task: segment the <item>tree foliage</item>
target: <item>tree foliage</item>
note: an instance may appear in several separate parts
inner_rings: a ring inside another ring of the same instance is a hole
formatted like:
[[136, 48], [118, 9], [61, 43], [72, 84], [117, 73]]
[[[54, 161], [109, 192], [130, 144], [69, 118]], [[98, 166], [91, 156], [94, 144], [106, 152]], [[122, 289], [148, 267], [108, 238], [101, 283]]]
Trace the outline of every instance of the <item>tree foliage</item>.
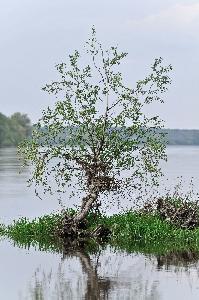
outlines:
[[[139, 189], [143, 181], [155, 183], [158, 175], [160, 174], [159, 161], [166, 158], [164, 137], [159, 129], [163, 127], [159, 116], [148, 117], [144, 112], [145, 106], [155, 101], [163, 102], [162, 94], [166, 91], [170, 80], [168, 73], [172, 69], [170, 65], [166, 67], [162, 65], [162, 58], [156, 59], [151, 68], [151, 73], [145, 78], [137, 82], [133, 88], [125, 86], [123, 78], [119, 68], [121, 61], [126, 57], [128, 53], [119, 52], [117, 47], [112, 46], [108, 50], [104, 50], [101, 44], [97, 41], [95, 29], [92, 27], [92, 34], [86, 45], [86, 55], [90, 60], [89, 64], [83, 65], [80, 53], [76, 50], [69, 58], [69, 62], [56, 65], [59, 76], [58, 80], [46, 85], [43, 90], [56, 96], [56, 102], [54, 107], [48, 107], [43, 113], [42, 117], [34, 128], [32, 140], [24, 142], [21, 146], [21, 150], [27, 162], [31, 162], [34, 168], [30, 182], [44, 187], [44, 192], [52, 192], [52, 178], [57, 184], [56, 192], [66, 192], [69, 185], [74, 184], [73, 191], [83, 191], [87, 194], [82, 200], [81, 208], [75, 219], [81, 220], [93, 206], [99, 204], [100, 196], [108, 194], [119, 195], [125, 191], [130, 195], [134, 194], [135, 189]], [[62, 133], [67, 132], [67, 137]]]

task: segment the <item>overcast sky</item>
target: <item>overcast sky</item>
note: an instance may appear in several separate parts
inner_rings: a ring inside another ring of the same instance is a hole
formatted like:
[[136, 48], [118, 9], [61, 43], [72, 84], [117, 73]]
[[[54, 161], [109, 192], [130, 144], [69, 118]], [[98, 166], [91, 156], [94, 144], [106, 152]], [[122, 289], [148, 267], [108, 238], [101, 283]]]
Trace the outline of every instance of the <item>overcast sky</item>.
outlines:
[[169, 91], [165, 96], [165, 103], [161, 105], [156, 105], [152, 107], [153, 112], [160, 115], [165, 121], [165, 128], [199, 128], [199, 1], [185, 0], [107, 0], [55, 0], [0, 0], [0, 78], [0, 111], [8, 116], [17, 111], [27, 113], [34, 123], [41, 115], [41, 111], [49, 105], [53, 104], [54, 99], [45, 94], [41, 89], [44, 84], [53, 80], [56, 76], [55, 64], [64, 60], [75, 49], [81, 49], [89, 35], [91, 26], [95, 25], [98, 38], [105, 45], [118, 45], [121, 50], [128, 52], [128, 58], [122, 69], [128, 82], [133, 86], [135, 81], [143, 78], [156, 57], [163, 57], [166, 64], [171, 63], [173, 67], [172, 77], [173, 81]]

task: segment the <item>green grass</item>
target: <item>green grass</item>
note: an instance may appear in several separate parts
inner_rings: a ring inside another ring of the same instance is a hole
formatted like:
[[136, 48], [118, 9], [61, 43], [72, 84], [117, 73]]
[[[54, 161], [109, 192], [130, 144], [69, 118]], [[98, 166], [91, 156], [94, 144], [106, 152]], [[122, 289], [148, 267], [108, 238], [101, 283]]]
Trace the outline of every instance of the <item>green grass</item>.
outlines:
[[164, 254], [171, 251], [177, 251], [192, 250], [199, 251], [199, 228], [194, 230], [182, 229], [177, 228], [167, 222], [160, 219], [158, 215], [142, 214], [134, 212], [128, 212], [121, 215], [116, 215], [108, 218], [107, 222], [113, 230], [113, 237], [111, 241], [111, 245], [117, 248], [122, 249], [128, 252], [138, 252], [156, 254]]
[[[174, 251], [181, 251], [190, 250], [199, 252], [199, 228], [192, 230], [177, 228], [167, 222], [160, 219], [158, 215], [146, 214], [142, 214], [138, 212], [129, 211], [125, 213], [111, 216], [110, 217], [102, 216], [95, 217], [91, 213], [87, 218], [89, 226], [89, 229], [93, 229], [99, 224], [104, 224], [110, 228], [112, 232], [112, 236], [108, 243], [115, 248], [129, 252], [139, 252], [147, 254], [165, 254]], [[62, 216], [58, 214], [52, 214], [37, 218], [31, 221], [26, 218], [22, 218], [14, 222], [8, 226], [0, 226], [0, 234], [7, 237], [12, 240], [19, 246], [27, 247], [36, 246], [42, 250], [48, 250], [58, 252], [62, 251], [62, 245], [59, 238], [54, 234], [55, 230], [54, 230], [59, 224]], [[89, 241], [90, 249], [96, 247], [96, 245], [93, 241]]]
[[25, 218], [21, 218], [18, 220], [14, 220], [12, 224], [7, 226], [4, 230], [3, 234], [7, 236], [10, 239], [14, 241], [17, 246], [25, 247], [29, 248], [31, 246], [39, 247], [40, 250], [47, 250], [54, 251], [58, 252], [60, 248], [59, 241], [55, 237], [54, 230], [59, 223], [61, 218], [60, 214], [52, 214], [50, 215], [46, 215], [42, 217], [36, 218], [30, 221], [29, 219]]

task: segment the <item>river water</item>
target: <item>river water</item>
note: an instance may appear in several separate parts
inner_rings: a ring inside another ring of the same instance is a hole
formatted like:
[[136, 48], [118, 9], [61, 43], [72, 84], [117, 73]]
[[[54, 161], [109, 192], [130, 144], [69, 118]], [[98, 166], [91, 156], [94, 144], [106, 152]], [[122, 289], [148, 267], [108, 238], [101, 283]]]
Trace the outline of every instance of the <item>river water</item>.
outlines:
[[[182, 253], [178, 255], [163, 256], [145, 255], [138, 253], [128, 253], [114, 250], [109, 247], [94, 255], [89, 255], [83, 252], [68, 252], [62, 255], [40, 251], [34, 248], [26, 249], [18, 248], [10, 241], [2, 239], [0, 243], [0, 298], [5, 300], [22, 299], [46, 300], [69, 299], [94, 299], [141, 299], [153, 300], [160, 299], [179, 299], [190, 300], [199, 299], [199, 258], [198, 254]], [[0, 222], [9, 223], [13, 220], [22, 216], [31, 217], [39, 216], [60, 209], [59, 203], [52, 198], [41, 200], [34, 195], [34, 189], [25, 187], [29, 174], [28, 167], [19, 174], [20, 166], [16, 153], [16, 149], [0, 149]], [[172, 186], [178, 182], [177, 177], [183, 176], [183, 187], [186, 191], [192, 176], [196, 192], [199, 185], [199, 147], [185, 146], [172, 146], [167, 148], [168, 162], [162, 166], [165, 176], [162, 180], [163, 184]], [[109, 213], [115, 213], [114, 209]]]

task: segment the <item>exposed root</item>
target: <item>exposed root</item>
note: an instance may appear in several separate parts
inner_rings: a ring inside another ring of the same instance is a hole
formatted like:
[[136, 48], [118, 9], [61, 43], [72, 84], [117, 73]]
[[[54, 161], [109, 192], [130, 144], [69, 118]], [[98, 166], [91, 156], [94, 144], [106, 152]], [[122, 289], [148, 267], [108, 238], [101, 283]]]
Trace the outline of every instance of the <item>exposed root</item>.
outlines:
[[69, 244], [72, 243], [82, 244], [86, 240], [90, 239], [91, 238], [95, 239], [99, 241], [105, 241], [110, 237], [111, 233], [110, 229], [108, 228], [104, 225], [98, 225], [98, 227], [93, 230], [92, 231], [89, 227], [88, 221], [84, 219], [83, 221], [78, 221], [78, 222], [72, 217], [66, 214], [63, 215], [62, 221], [57, 229], [56, 233], [63, 241], [67, 241]]
[[105, 226], [103, 225], [99, 225], [92, 233], [92, 235], [93, 237], [98, 239], [101, 240], [105, 240], [109, 238], [111, 234], [111, 230]]

